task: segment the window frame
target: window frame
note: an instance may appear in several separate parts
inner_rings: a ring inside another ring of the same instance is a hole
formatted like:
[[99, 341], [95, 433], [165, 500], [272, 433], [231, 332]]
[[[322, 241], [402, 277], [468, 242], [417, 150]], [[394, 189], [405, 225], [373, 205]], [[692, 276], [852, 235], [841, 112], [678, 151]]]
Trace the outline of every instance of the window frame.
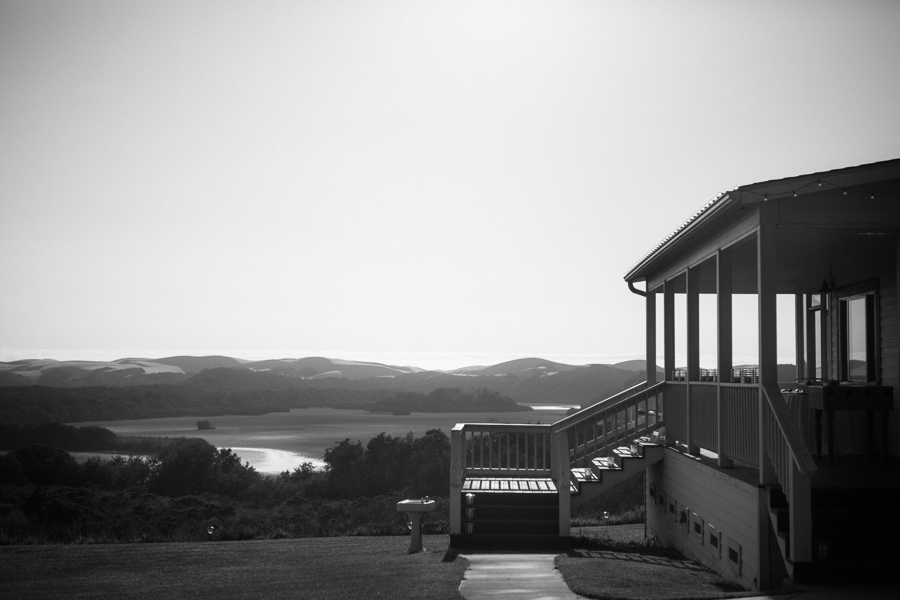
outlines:
[[[880, 300], [878, 280], [868, 280], [844, 287], [836, 294], [838, 329], [838, 376], [843, 381], [850, 381], [861, 384], [879, 384], [881, 380], [880, 349], [880, 314], [879, 310]], [[848, 329], [849, 321], [849, 302], [861, 299], [865, 299], [866, 365], [866, 374], [865, 379], [851, 379], [849, 337]]]

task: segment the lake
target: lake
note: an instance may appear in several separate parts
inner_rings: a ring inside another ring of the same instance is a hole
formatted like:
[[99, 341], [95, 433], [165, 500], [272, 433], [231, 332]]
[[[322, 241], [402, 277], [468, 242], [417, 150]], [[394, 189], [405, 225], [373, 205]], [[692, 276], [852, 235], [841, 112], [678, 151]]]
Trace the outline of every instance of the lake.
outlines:
[[[182, 417], [78, 423], [78, 426], [95, 425], [107, 428], [120, 435], [202, 438], [220, 448], [230, 448], [261, 473], [274, 473], [293, 469], [306, 460], [322, 468], [324, 451], [347, 438], [353, 441], [359, 440], [365, 445], [368, 440], [382, 432], [395, 436], [403, 436], [410, 432], [418, 437], [432, 429], [442, 429], [448, 436], [456, 423], [468, 422], [475, 423], [493, 422], [508, 423], [552, 423], [562, 418], [571, 406], [535, 406], [536, 410], [529, 412], [449, 413], [414, 413], [404, 416], [355, 410], [342, 410], [326, 408], [293, 409], [287, 412], [250, 416], [230, 415], [215, 417]], [[198, 431], [196, 423], [199, 419], [210, 420], [216, 429]]]

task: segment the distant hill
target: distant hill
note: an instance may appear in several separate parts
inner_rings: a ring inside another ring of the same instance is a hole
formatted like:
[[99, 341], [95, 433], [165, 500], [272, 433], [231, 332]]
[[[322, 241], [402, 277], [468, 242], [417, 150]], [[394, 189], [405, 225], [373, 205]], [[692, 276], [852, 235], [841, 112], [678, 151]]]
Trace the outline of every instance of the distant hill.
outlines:
[[580, 366], [568, 365], [538, 358], [523, 358], [488, 366], [471, 366], [449, 371], [451, 374], [466, 375], [521, 375], [525, 374], [538, 375], [549, 373], [566, 372], [581, 368]]
[[246, 363], [241, 367], [256, 371], [269, 371], [273, 373], [294, 377], [313, 377], [324, 374], [345, 379], [365, 379], [373, 377], [391, 377], [408, 373], [420, 372], [424, 370], [414, 367], [399, 367], [370, 362], [353, 361], [318, 357], [310, 357], [298, 359], [291, 359], [269, 360]]
[[[633, 360], [625, 361], [611, 365], [610, 366], [623, 370], [634, 371], [646, 371], [646, 360], [642, 359]], [[663, 373], [664, 369], [658, 366], [657, 367], [657, 373]]]
[[223, 356], [206, 356], [202, 357], [184, 356], [176, 356], [159, 359], [127, 359], [141, 364], [145, 362], [167, 365], [179, 368], [183, 373], [188, 374], [199, 373], [205, 369], [220, 368], [236, 368], [241, 366], [245, 361], [240, 361], [234, 358]]
[[57, 387], [132, 386], [186, 381], [189, 377], [210, 369], [230, 369], [263, 372], [297, 379], [312, 378], [325, 374], [341, 379], [360, 380], [378, 377], [392, 377], [425, 371], [416, 367], [397, 367], [375, 363], [316, 357], [296, 359], [279, 359], [259, 361], [247, 361], [224, 356], [175, 356], [158, 359], [142, 358], [126, 358], [113, 361], [60, 361], [44, 359], [27, 359], [0, 364], [0, 387], [37, 384]]

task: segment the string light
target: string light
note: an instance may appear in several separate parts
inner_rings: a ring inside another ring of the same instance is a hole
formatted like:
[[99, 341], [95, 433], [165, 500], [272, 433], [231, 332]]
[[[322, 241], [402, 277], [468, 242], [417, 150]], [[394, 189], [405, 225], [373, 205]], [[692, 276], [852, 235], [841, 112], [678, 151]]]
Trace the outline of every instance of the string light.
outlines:
[[[735, 190], [745, 194], [757, 195], [764, 202], [781, 197], [798, 197], [801, 192], [812, 185], [818, 188], [822, 188], [826, 184], [835, 190], [839, 190], [843, 196], [847, 196], [850, 192], [857, 194], [863, 194], [874, 200], [877, 195], [873, 192], [862, 189], [845, 187], [826, 181], [820, 180], [814, 182], [810, 182], [798, 188], [783, 192], [778, 193], [764, 192], [758, 192], [751, 190]], [[897, 190], [891, 190], [882, 193], [893, 194], [900, 192]]]

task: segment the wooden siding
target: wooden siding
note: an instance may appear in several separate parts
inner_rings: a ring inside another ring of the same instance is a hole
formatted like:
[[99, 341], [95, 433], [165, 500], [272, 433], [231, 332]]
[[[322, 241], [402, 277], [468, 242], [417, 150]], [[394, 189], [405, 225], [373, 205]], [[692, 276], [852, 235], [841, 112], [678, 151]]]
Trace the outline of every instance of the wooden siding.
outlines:
[[[663, 460], [647, 470], [648, 490], [650, 485], [654, 486], [657, 497], [663, 494], [667, 499], [666, 505], [648, 502], [647, 519], [648, 535], [656, 535], [662, 544], [674, 547], [687, 556], [748, 589], [758, 589], [760, 556], [758, 531], [760, 496], [760, 488], [668, 448]], [[704, 534], [702, 540], [694, 533], [692, 524], [689, 529], [677, 521], [667, 510], [668, 502], [673, 499], [703, 520]], [[729, 541], [742, 547], [742, 570], [738, 575], [729, 564], [727, 549]], [[721, 552], [709, 544], [709, 525], [721, 533]]]

